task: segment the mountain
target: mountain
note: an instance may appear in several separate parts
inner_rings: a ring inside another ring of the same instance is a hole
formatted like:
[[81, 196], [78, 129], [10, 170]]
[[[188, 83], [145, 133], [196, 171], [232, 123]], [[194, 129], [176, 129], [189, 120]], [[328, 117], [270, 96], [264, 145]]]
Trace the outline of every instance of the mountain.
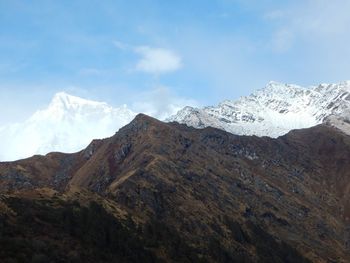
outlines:
[[86, 149], [73, 154], [53, 153], [14, 162], [0, 163], [0, 247], [0, 262], [21, 262], [31, 260], [35, 262], [304, 262], [350, 262], [350, 232], [350, 137], [339, 129], [325, 123], [311, 128], [292, 131], [276, 139], [267, 137], [239, 136], [214, 128], [197, 129], [176, 123], [165, 123], [141, 114], [110, 138], [92, 141]]
[[190, 107], [186, 107], [167, 120], [173, 121], [185, 124], [197, 128], [203, 128], [209, 126], [219, 128], [234, 134], [243, 135], [251, 135], [277, 137], [285, 134], [291, 130], [311, 127], [324, 122], [331, 116], [335, 115], [337, 117], [350, 120], [350, 81], [337, 84], [322, 84], [315, 87], [305, 88], [295, 85], [284, 84], [275, 82], [271, 82], [263, 89], [257, 91], [249, 96], [240, 98], [236, 101], [227, 100], [214, 107], [206, 107], [201, 109]]
[[[258, 91], [247, 97], [243, 97], [236, 101], [224, 101], [216, 107], [206, 107], [201, 109], [190, 107], [185, 107], [166, 121], [183, 123], [196, 128], [215, 127], [239, 135], [251, 135], [275, 137], [286, 134], [289, 130], [311, 127], [324, 122], [333, 123], [349, 123], [350, 117], [350, 82], [345, 82], [338, 84], [322, 84], [316, 87], [304, 88], [294, 85], [283, 84], [271, 82], [263, 89]], [[113, 107], [105, 103], [88, 100], [73, 96], [61, 91], [55, 95], [46, 109], [40, 110], [33, 114], [29, 119], [22, 123], [12, 124], [0, 128], [0, 161], [11, 161], [32, 156], [36, 154], [46, 154], [53, 151], [70, 152], [76, 152], [86, 147], [91, 140], [103, 138], [113, 135], [118, 129], [131, 121], [137, 115], [125, 105], [118, 108]], [[179, 107], [170, 104], [164, 107], [171, 108], [171, 112]], [[336, 126], [342, 130], [344, 125]]]
[[60, 92], [55, 95], [47, 108], [36, 112], [29, 119], [23, 123], [9, 125], [0, 129], [0, 136], [2, 139], [0, 143], [0, 161], [6, 161], [14, 160], [31, 156], [35, 154], [45, 154], [51, 151], [75, 152], [80, 150], [88, 145], [90, 141], [96, 138], [104, 138], [113, 135], [116, 130], [130, 122], [134, 118], [136, 114], [126, 107], [125, 105], [119, 108], [114, 108], [105, 103], [92, 101], [73, 96], [63, 92]]

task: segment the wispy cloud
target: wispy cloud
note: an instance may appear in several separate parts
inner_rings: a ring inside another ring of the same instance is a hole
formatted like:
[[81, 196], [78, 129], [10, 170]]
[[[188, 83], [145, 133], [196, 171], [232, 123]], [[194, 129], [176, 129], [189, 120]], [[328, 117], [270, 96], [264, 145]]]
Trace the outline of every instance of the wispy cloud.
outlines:
[[152, 90], [144, 92], [141, 94], [139, 94], [142, 99], [135, 102], [131, 107], [133, 111], [138, 112], [142, 112], [146, 114], [157, 118], [161, 120], [164, 120], [172, 115], [177, 113], [181, 109], [186, 106], [199, 106], [198, 102], [193, 99], [188, 99], [177, 95], [172, 92], [171, 89], [165, 86], [160, 86], [160, 85], [153, 88]]
[[135, 65], [134, 70], [151, 74], [158, 75], [167, 73], [174, 72], [180, 69], [183, 65], [181, 56], [173, 50], [167, 48], [157, 47], [153, 47], [145, 45], [137, 46], [131, 45], [121, 41], [117, 40], [113, 41], [113, 43], [116, 48], [120, 50], [136, 54], [139, 58]]
[[172, 72], [179, 70], [182, 66], [182, 61], [180, 56], [173, 51], [168, 49], [160, 48], [154, 48], [147, 46], [141, 46], [136, 48], [135, 47], [135, 52], [141, 56], [141, 58], [138, 62], [136, 66], [136, 70], [152, 74], [160, 75], [161, 74]]
[[[334, 46], [343, 43], [347, 43], [350, 39], [350, 29], [348, 26], [350, 22], [350, 17], [347, 12], [350, 8], [350, 1], [346, 0], [339, 0], [331, 1], [321, 0], [313, 1], [309, 0], [299, 4], [295, 4], [287, 9], [275, 10], [266, 13], [264, 17], [276, 25], [276, 29], [273, 35], [272, 40], [273, 46], [278, 50], [287, 50], [291, 48], [299, 42], [305, 41], [308, 43], [317, 44], [316, 48], [323, 45], [329, 45]], [[333, 53], [336, 49], [332, 51]]]
[[125, 50], [130, 49], [132, 48], [127, 44], [121, 41], [117, 40], [116, 40], [114, 41], [113, 42], [114, 46], [117, 48], [121, 50]]
[[293, 31], [292, 31], [287, 28], [281, 28], [274, 33], [272, 40], [272, 44], [275, 51], [279, 52], [283, 52], [287, 51], [293, 46], [294, 42], [295, 38], [294, 40], [295, 35]]

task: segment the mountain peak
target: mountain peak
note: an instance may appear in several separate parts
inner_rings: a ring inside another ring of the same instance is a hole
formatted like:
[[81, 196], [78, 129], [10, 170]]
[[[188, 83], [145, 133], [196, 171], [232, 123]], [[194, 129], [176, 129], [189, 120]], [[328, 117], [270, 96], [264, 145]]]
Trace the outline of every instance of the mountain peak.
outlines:
[[336, 84], [322, 84], [316, 87], [311, 87], [307, 88], [292, 84], [288, 84], [272, 81], [263, 88], [250, 95], [234, 101], [225, 101], [216, 106], [209, 106], [195, 110], [187, 108], [182, 109], [175, 115], [171, 117], [167, 120], [174, 121], [198, 128], [204, 128], [210, 126], [228, 131], [229, 132], [240, 135], [251, 135], [277, 137], [286, 134], [291, 130], [311, 127], [323, 122], [327, 116], [333, 115], [345, 117], [350, 115], [350, 80]]
[[35, 154], [45, 154], [51, 151], [73, 152], [78, 151], [85, 147], [94, 139], [100, 139], [112, 136], [116, 131], [131, 121], [136, 114], [125, 105], [118, 107], [114, 107], [103, 102], [97, 102], [74, 96], [64, 92], [58, 92], [52, 99], [48, 107], [38, 110], [29, 118], [25, 122], [0, 129], [0, 136], [7, 139], [1, 141], [0, 145], [0, 149], [4, 149], [0, 154], [2, 161], [14, 160], [31, 156]]
[[69, 94], [63, 91], [56, 93], [53, 97], [52, 102], [54, 102], [69, 103], [71, 101], [80, 101], [85, 100], [80, 98]]
[[54, 96], [53, 98], [56, 99], [61, 99], [66, 100], [70, 98], [71, 97], [73, 97], [78, 98], [76, 97], [71, 95], [63, 91], [59, 91], [61, 92], [57, 92]]
[[140, 113], [135, 116], [135, 118], [126, 126], [124, 127], [128, 128], [130, 127], [135, 128], [135, 127], [139, 128], [142, 127], [146, 129], [147, 127], [151, 125], [154, 126], [158, 126], [164, 123], [154, 118], [142, 113]]
[[143, 121], [152, 120], [156, 120], [156, 119], [147, 115], [143, 113], [140, 113], [136, 115], [133, 121], [138, 121], [136, 122]]
[[299, 91], [303, 91], [305, 89], [300, 86], [293, 84], [288, 84], [275, 81], [271, 81], [265, 86], [266, 87], [259, 91], [270, 93], [272, 92], [278, 94], [283, 94], [294, 93]]
[[275, 81], [271, 80], [273, 81], [269, 81], [266, 86], [266, 87], [273, 86], [285, 86], [286, 84], [281, 82]]
[[62, 91], [55, 94], [50, 104], [50, 107], [58, 107], [67, 109], [72, 108], [76, 108], [83, 105], [100, 106], [105, 105], [103, 106], [107, 106], [107, 104], [103, 102], [92, 101], [75, 96], [69, 94], [63, 91]]

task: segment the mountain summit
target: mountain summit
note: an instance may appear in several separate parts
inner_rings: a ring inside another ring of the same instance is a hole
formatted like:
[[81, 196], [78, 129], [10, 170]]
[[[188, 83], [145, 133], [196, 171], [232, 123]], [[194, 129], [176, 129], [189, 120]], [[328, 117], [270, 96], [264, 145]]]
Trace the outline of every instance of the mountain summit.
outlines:
[[69, 94], [65, 92], [59, 92], [54, 95], [49, 107], [56, 108], [54, 107], [61, 108], [69, 109], [72, 108], [77, 108], [82, 107], [88, 105], [96, 107], [111, 107], [106, 104], [106, 103], [102, 102], [99, 102], [85, 99], [75, 96]]
[[277, 137], [285, 134], [291, 130], [311, 127], [324, 122], [331, 116], [346, 119], [350, 119], [350, 81], [346, 81], [338, 84], [323, 84], [308, 88], [304, 88], [300, 86], [273, 82], [268, 83], [266, 87], [253, 93], [249, 96], [241, 98], [235, 101], [228, 100], [224, 101], [217, 106], [213, 106], [201, 108], [186, 107], [167, 120], [186, 124], [195, 128], [214, 127], [239, 135], [251, 135]]
[[88, 145], [90, 141], [96, 138], [104, 138], [113, 135], [118, 129], [131, 121], [136, 114], [125, 105], [115, 108], [103, 102], [99, 102], [83, 99], [63, 92], [56, 93], [46, 109], [40, 110], [34, 113], [28, 120], [23, 123], [15, 124], [4, 127], [0, 130], [0, 135], [3, 139], [0, 143], [0, 148], [5, 150], [0, 152], [0, 160], [5, 161], [14, 160], [31, 156], [35, 154], [45, 154], [52, 151], [75, 152], [80, 150]]

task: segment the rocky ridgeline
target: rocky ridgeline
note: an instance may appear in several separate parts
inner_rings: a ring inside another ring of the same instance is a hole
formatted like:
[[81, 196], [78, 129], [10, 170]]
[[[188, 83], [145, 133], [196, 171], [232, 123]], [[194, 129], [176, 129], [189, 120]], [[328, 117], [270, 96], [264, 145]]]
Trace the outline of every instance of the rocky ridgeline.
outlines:
[[[331, 125], [324, 124], [308, 129], [293, 131], [279, 138], [239, 136], [214, 128], [195, 129], [176, 123], [164, 123], [144, 115], [138, 115], [134, 120], [110, 138], [94, 141], [83, 151], [73, 154], [53, 153], [11, 163], [0, 163], [0, 246], [6, 245], [6, 251], [0, 251], [0, 260], [22, 255], [54, 257], [50, 249], [56, 247], [57, 254], [68, 257], [64, 252], [67, 247], [75, 245], [77, 253], [70, 255], [78, 262], [90, 262], [89, 258], [107, 263], [116, 258], [132, 263], [147, 254], [148, 262], [283, 262], [350, 262], [349, 245], [350, 195], [350, 137]], [[28, 247], [30, 240], [42, 240], [48, 246]], [[130, 252], [119, 238], [127, 236], [134, 253]], [[102, 229], [114, 229], [118, 235], [112, 238]], [[82, 247], [89, 247], [95, 254], [83, 256], [88, 252]], [[104, 215], [96, 221], [91, 215]]]
[[277, 137], [285, 134], [294, 129], [308, 128], [324, 122], [331, 116], [335, 116], [339, 118], [350, 119], [350, 82], [344, 82], [337, 84], [323, 84], [313, 87], [305, 88], [295, 85], [284, 84], [275, 82], [270, 82], [265, 88], [257, 91], [249, 96], [241, 98], [235, 101], [226, 100], [217, 106], [200, 108], [186, 107], [173, 116], [168, 119], [169, 123], [173, 121], [185, 124], [197, 128], [202, 128], [210, 126], [218, 128], [234, 134], [243, 135], [251, 135]]

